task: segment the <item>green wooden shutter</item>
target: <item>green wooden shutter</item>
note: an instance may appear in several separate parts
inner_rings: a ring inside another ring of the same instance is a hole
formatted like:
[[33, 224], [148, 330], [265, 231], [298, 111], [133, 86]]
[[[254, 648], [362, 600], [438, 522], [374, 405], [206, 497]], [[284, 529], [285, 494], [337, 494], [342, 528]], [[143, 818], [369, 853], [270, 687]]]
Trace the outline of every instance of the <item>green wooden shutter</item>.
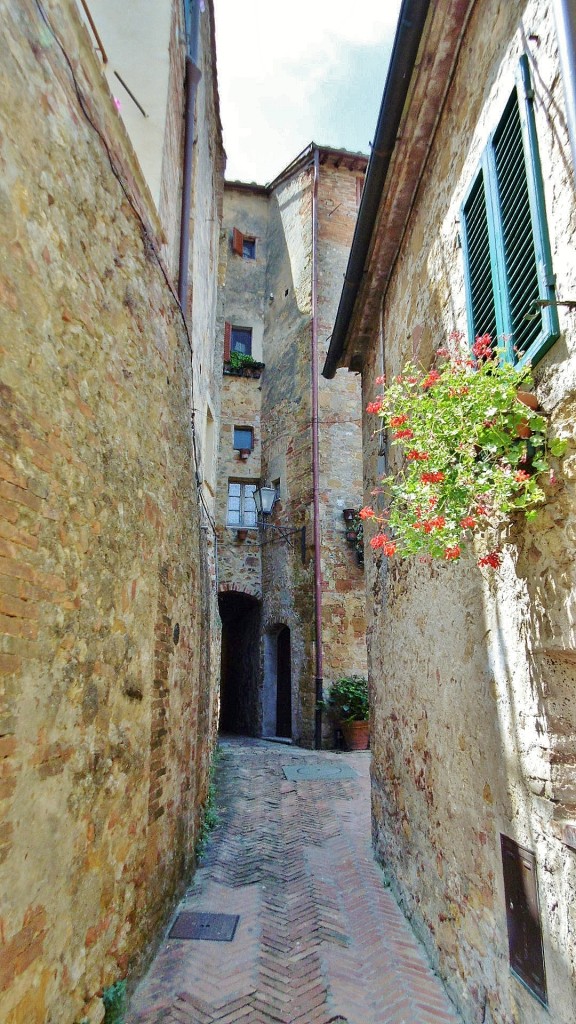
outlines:
[[521, 55], [517, 75], [518, 104], [525, 159], [526, 178], [531, 215], [534, 247], [540, 299], [554, 304], [541, 308], [541, 330], [529, 345], [524, 343], [518, 358], [520, 362], [530, 361], [534, 363], [547, 351], [560, 335], [555, 286], [545, 205], [543, 181], [534, 111], [534, 92], [531, 83], [528, 56]]
[[462, 240], [464, 252], [469, 334], [471, 345], [478, 335], [489, 334], [496, 345], [497, 329], [493, 284], [493, 272], [488, 229], [488, 220], [483, 170], [479, 170], [461, 210]]
[[528, 62], [524, 55], [520, 61], [517, 85], [506, 106], [504, 113], [483, 154], [481, 168], [474, 180], [461, 209], [469, 329], [471, 344], [478, 334], [491, 333], [505, 359], [519, 364], [537, 361], [560, 335], [556, 305], [539, 307], [539, 299], [554, 303], [555, 297], [550, 248], [545, 211], [542, 175], [539, 157]]
[[[507, 358], [513, 362], [521, 361], [542, 332], [542, 314], [534, 304], [539, 297], [538, 273], [518, 102], [516, 90], [509, 101], [502, 119], [492, 139], [493, 176], [495, 187], [493, 193], [495, 229], [502, 258], [502, 278], [499, 285], [503, 292], [505, 313], [504, 339]], [[536, 311], [533, 319], [525, 318]]]

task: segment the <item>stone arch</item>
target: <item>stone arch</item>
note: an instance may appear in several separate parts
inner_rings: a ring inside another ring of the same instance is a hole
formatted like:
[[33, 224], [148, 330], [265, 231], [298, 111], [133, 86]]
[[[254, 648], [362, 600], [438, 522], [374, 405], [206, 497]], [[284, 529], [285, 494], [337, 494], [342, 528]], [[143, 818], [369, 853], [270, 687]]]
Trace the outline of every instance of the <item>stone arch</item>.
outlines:
[[229, 593], [243, 594], [256, 600], [261, 601], [262, 597], [261, 588], [255, 585], [248, 585], [245, 583], [225, 582], [227, 583], [220, 583], [218, 590], [219, 595]]

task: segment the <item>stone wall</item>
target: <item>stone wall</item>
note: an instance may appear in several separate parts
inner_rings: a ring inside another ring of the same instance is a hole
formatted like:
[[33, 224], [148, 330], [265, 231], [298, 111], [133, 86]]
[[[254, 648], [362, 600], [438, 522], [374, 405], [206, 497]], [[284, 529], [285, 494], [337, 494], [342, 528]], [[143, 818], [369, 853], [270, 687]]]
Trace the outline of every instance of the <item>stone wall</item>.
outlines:
[[[223, 248], [226, 271], [218, 333], [223, 335], [225, 322], [253, 328], [253, 355], [266, 363], [259, 381], [224, 374], [223, 378], [218, 510], [220, 585], [261, 597], [264, 650], [262, 691], [268, 732], [273, 715], [271, 694], [276, 684], [274, 656], [278, 631], [284, 625], [290, 630], [292, 689], [292, 733], [295, 741], [312, 744], [315, 712], [315, 664], [312, 447], [311, 319], [312, 315], [312, 162], [304, 157], [266, 189], [231, 183], [226, 188]], [[321, 551], [325, 675], [329, 681], [346, 672], [366, 672], [363, 571], [344, 537], [343, 507], [361, 507], [361, 410], [359, 382], [344, 374], [330, 387], [322, 380], [320, 392], [320, 469]], [[324, 360], [324, 341], [330, 333], [356, 217], [358, 184], [365, 161], [350, 156], [347, 166], [335, 157], [324, 155], [320, 170], [318, 280], [319, 302], [319, 366]], [[260, 535], [250, 530], [247, 539], [238, 542], [235, 530], [226, 527], [226, 492], [229, 479], [278, 483], [280, 497], [272, 516], [272, 527]], [[254, 451], [243, 461], [232, 446], [233, 426], [254, 426]], [[256, 260], [244, 259], [232, 251], [233, 228], [256, 240]], [[282, 533], [305, 528], [304, 546], [299, 532]]]
[[271, 197], [268, 243], [268, 292], [275, 297], [268, 306], [266, 324], [266, 367], [262, 390], [263, 475], [267, 481], [279, 480], [281, 500], [274, 509], [273, 523], [287, 528], [306, 527], [305, 557], [303, 562], [297, 535], [292, 535], [286, 540], [279, 534], [271, 533], [263, 550], [264, 632], [275, 635], [280, 625], [289, 627], [290, 633], [292, 684], [292, 724], [294, 740], [311, 745], [313, 735], [314, 617], [313, 574], [310, 349], [312, 228], [311, 215], [311, 171], [305, 166], [277, 185]]
[[[406, 909], [469, 1024], [533, 1024], [550, 1020], [567, 1024], [575, 1019], [576, 905], [574, 694], [576, 655], [574, 628], [574, 446], [556, 469], [558, 481], [534, 523], [511, 529], [504, 543], [504, 563], [497, 575], [483, 575], [472, 558], [458, 564], [384, 563], [371, 557], [369, 566], [369, 662], [375, 718], [373, 781], [374, 834], [377, 851]], [[457, 242], [459, 209], [491, 130], [496, 126], [512, 88], [520, 52], [528, 51], [535, 90], [535, 110], [558, 297], [572, 296], [576, 289], [574, 242], [576, 214], [555, 33], [549, 4], [487, 1], [475, 7], [384, 305], [385, 370], [391, 376], [411, 357], [426, 362], [454, 328], [466, 332], [462, 254]], [[549, 1012], [510, 974], [500, 835], [509, 836], [535, 853], [549, 1000]], [[574, 314], [559, 309], [562, 336], [535, 368], [538, 397], [554, 432], [574, 440], [575, 370]], [[374, 378], [384, 370], [378, 325], [374, 324], [372, 349], [364, 375], [364, 404], [375, 395]], [[381, 471], [372, 421], [365, 421], [366, 500]]]
[[[141, 967], [145, 953], [191, 869], [214, 720], [212, 667], [198, 647], [213, 614], [194, 468], [190, 339], [159, 253], [155, 211], [88, 38], [71, 3], [23, 0], [2, 4], [0, 229], [4, 258], [0, 286], [2, 333], [0, 560], [3, 699], [0, 734], [2, 760], [0, 1017], [8, 1024], [101, 1020], [101, 990]], [[217, 155], [219, 142], [213, 107], [204, 119]], [[217, 219], [214, 178], [206, 179], [206, 202]], [[203, 259], [206, 280], [216, 273], [216, 253]]]
[[[331, 382], [319, 376], [320, 497], [322, 545], [324, 681], [327, 685], [339, 677], [353, 673], [366, 675], [366, 635], [364, 569], [359, 563], [354, 546], [346, 542], [343, 508], [361, 508], [363, 491], [362, 470], [362, 414], [360, 377], [341, 370]], [[363, 183], [362, 167], [335, 165], [335, 161], [327, 161], [320, 169], [318, 205], [319, 223], [318, 313], [319, 368], [321, 372], [334, 321], [356, 220], [359, 196]]]

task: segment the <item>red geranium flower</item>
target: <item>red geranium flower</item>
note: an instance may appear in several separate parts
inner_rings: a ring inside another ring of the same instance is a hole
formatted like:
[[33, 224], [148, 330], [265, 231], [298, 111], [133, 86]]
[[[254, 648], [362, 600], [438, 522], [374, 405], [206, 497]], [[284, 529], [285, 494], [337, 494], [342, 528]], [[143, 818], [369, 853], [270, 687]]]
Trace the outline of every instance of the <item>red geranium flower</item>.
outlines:
[[475, 519], [471, 516], [465, 516], [461, 521], [461, 526], [465, 529], [473, 529], [477, 524]]
[[382, 405], [382, 399], [377, 399], [376, 401], [368, 403], [366, 408], [366, 412], [370, 414], [377, 414], [381, 411]]
[[460, 557], [461, 553], [461, 548], [457, 545], [445, 548], [444, 555], [445, 560], [456, 560]]
[[500, 552], [496, 550], [494, 550], [487, 555], [479, 559], [477, 564], [481, 567], [489, 566], [495, 569], [499, 568], [502, 561], [502, 556]]
[[369, 506], [361, 508], [358, 514], [360, 519], [367, 519], [373, 517], [375, 514], [373, 508]]
[[522, 470], [520, 470], [515, 473], [515, 480], [520, 483], [524, 483], [530, 479], [530, 474]]
[[429, 373], [428, 375], [422, 383], [422, 388], [427, 389], [433, 386], [441, 379], [441, 375], [438, 371], [433, 369]]
[[402, 439], [409, 439], [414, 436], [414, 432], [410, 428], [407, 428], [396, 431], [393, 435], [393, 440]]
[[411, 450], [406, 454], [407, 459], [411, 461], [428, 461], [429, 457], [427, 453], [420, 452], [416, 450]]
[[445, 478], [445, 474], [439, 471], [434, 471], [432, 472], [428, 472], [422, 473], [421, 478], [422, 483], [437, 483], [442, 482]]
[[391, 417], [390, 422], [390, 426], [395, 428], [401, 426], [408, 421], [408, 417], [405, 413], [401, 415]]

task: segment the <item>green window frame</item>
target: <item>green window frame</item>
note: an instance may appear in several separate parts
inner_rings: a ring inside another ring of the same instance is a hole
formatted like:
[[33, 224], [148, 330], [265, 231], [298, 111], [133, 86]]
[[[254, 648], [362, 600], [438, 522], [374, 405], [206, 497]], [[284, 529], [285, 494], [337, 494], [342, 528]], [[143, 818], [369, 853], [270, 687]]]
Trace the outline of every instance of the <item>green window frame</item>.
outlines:
[[555, 297], [555, 286], [545, 208], [543, 183], [534, 113], [534, 98], [527, 56], [520, 57], [515, 86], [503, 114], [482, 155], [481, 162], [461, 206], [462, 241], [470, 344], [480, 335], [490, 334], [503, 360], [520, 366], [527, 362], [536, 363], [557, 339], [560, 333]]

